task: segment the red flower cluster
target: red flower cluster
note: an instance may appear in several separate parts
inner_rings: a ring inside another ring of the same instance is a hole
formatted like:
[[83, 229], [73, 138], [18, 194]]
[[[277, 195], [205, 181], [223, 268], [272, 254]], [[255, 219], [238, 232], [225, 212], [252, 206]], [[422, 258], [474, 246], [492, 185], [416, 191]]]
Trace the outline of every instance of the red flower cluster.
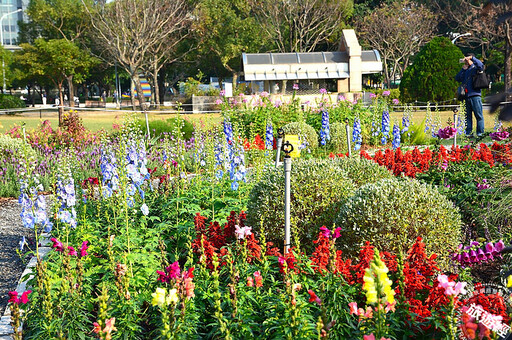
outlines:
[[259, 134], [256, 134], [256, 135], [253, 142], [249, 142], [247, 138], [243, 140], [245, 141], [243, 143], [245, 151], [252, 150], [264, 150], [265, 148], [265, 141], [261, 138]]
[[7, 294], [9, 294], [9, 298], [8, 303], [11, 303], [19, 305], [22, 304], [26, 304], [29, 302], [28, 295], [33, 291], [29, 290], [22, 293], [21, 297], [18, 297], [18, 292], [16, 291], [12, 291]]
[[[192, 243], [193, 251], [201, 257], [205, 257], [201, 259], [206, 263], [207, 268], [213, 269], [213, 255], [219, 250], [235, 240], [235, 234], [236, 226], [242, 229], [245, 225], [246, 215], [243, 211], [238, 215], [232, 210], [227, 219], [228, 221], [223, 227], [217, 222], [211, 222], [206, 228], [206, 218], [197, 213], [194, 219], [195, 228], [198, 236]], [[257, 258], [259, 259], [261, 254], [261, 248], [258, 243], [253, 234], [245, 237], [246, 246], [248, 251], [248, 256], [247, 261], [250, 262]], [[221, 251], [217, 256], [221, 258], [227, 253]], [[221, 261], [221, 265], [226, 264]], [[244, 243], [244, 240], [239, 241]]]
[[96, 177], [90, 177], [84, 180], [83, 180], [81, 184], [82, 188], [86, 189], [91, 186], [98, 186], [99, 184], [99, 179]]
[[477, 150], [468, 146], [463, 148], [457, 147], [449, 149], [441, 146], [438, 151], [433, 152], [427, 148], [421, 152], [417, 147], [412, 151], [402, 152], [399, 147], [395, 152], [391, 149], [387, 149], [383, 152], [382, 150], [378, 150], [372, 158], [366, 151], [360, 151], [360, 157], [375, 161], [378, 164], [387, 168], [396, 176], [402, 176], [415, 177], [417, 173], [421, 173], [426, 171], [432, 166], [436, 166], [453, 162], [458, 162], [470, 160], [479, 161], [487, 163], [492, 167], [496, 162], [507, 165], [512, 163], [512, 151], [509, 144], [501, 144], [495, 143], [489, 148], [486, 144], [482, 143]]

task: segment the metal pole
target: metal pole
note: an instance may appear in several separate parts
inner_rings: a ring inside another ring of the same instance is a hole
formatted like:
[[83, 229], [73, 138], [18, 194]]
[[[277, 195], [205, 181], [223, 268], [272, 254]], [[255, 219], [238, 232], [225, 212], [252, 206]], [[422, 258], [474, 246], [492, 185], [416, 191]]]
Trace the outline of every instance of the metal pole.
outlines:
[[454, 149], [457, 145], [457, 136], [458, 128], [457, 130], [458, 122], [458, 117], [457, 113], [458, 111], [459, 110], [455, 109], [452, 111], [454, 112], [453, 117], [454, 115], [454, 126], [456, 130], [455, 133], [453, 143], [453, 147]]
[[145, 106], [144, 105], [144, 110], [145, 118], [147, 129], [148, 141], [150, 138], [150, 134], [149, 123], [148, 119], [147, 110]]
[[285, 154], [284, 161], [285, 190], [285, 238], [284, 251], [285, 255], [289, 250], [290, 246], [290, 202], [291, 180], [290, 182], [292, 160], [289, 154], [293, 151], [293, 145], [286, 140], [282, 147]]
[[348, 119], [346, 119], [346, 130], [347, 140], [348, 152], [350, 158], [351, 156], [351, 146], [350, 131], [350, 127], [348, 123]]
[[115, 74], [116, 90], [117, 94], [116, 99], [116, 104], [117, 108], [120, 108], [120, 95], [121, 95], [119, 91], [119, 79], [117, 71], [117, 63], [115, 63]]
[[23, 123], [22, 127], [23, 135], [23, 139], [26, 144], [26, 134], [25, 123]]
[[279, 166], [280, 156], [280, 151], [281, 151], [284, 134], [284, 130], [281, 128], [279, 128], [278, 131], [277, 148], [275, 164], [276, 168]]

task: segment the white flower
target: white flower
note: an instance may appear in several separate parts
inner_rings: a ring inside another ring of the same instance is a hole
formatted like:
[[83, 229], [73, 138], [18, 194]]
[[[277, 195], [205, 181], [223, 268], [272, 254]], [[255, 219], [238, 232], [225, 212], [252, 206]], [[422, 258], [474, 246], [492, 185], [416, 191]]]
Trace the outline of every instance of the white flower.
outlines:
[[146, 217], [149, 213], [149, 209], [148, 206], [144, 203], [141, 207], [142, 214], [143, 213]]

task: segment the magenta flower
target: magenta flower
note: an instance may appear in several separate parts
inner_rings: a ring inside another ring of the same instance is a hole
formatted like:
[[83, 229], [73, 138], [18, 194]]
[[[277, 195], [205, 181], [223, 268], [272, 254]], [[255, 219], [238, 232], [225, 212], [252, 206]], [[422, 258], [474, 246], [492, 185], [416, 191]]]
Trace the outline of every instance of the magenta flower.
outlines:
[[486, 260], [486, 256], [483, 250], [480, 248], [477, 253], [477, 257], [478, 261], [482, 261]]
[[169, 277], [172, 279], [178, 278], [180, 274], [180, 270], [179, 263], [176, 261], [166, 268], [166, 270], [169, 274]]
[[293, 86], [293, 90], [299, 90], [299, 84], [298, 83], [294, 83]]
[[29, 290], [22, 293], [21, 297], [18, 297], [18, 292], [14, 291], [12, 291], [8, 293], [10, 298], [8, 301], [10, 303], [18, 304], [18, 305], [22, 304], [26, 304], [29, 302], [28, 295], [33, 291]]
[[223, 97], [225, 96], [225, 90], [221, 90], [219, 94], [222, 98]]
[[64, 247], [62, 243], [55, 238], [51, 238], [51, 240], [53, 243], [52, 248], [59, 252], [64, 252]]
[[457, 129], [453, 127], [449, 126], [443, 129], [439, 129], [437, 134], [439, 138], [444, 139], [448, 139], [452, 138], [456, 135], [457, 131]]
[[325, 88], [321, 88], [319, 91], [320, 94], [327, 94], [327, 90]]
[[157, 280], [158, 281], [165, 283], [171, 282], [169, 277], [165, 272], [158, 270], [157, 269], [156, 273], [160, 275], [159, 276]]
[[475, 250], [471, 250], [470, 253], [470, 259], [472, 263], [477, 262], [478, 258], [477, 256], [477, 252]]
[[83, 257], [88, 255], [87, 250], [88, 248], [87, 243], [88, 245], [88, 241], [83, 241], [83, 242], [80, 249], [80, 257]]
[[388, 90], [384, 91], [383, 90], [382, 96], [389, 96], [390, 95], [390, 91]]
[[398, 105], [399, 104], [399, 100], [395, 98], [395, 99], [392, 100], [392, 101], [394, 105]]
[[330, 230], [324, 226], [323, 225], [320, 229], [322, 234], [325, 238], [330, 238], [330, 234], [331, 234]]
[[215, 103], [217, 104], [215, 105], [219, 105], [223, 103], [224, 102], [220, 99], [217, 99]]
[[377, 97], [376, 94], [372, 93], [370, 93], [369, 96], [370, 99], [373, 99]]
[[67, 248], [69, 252], [69, 256], [77, 256], [77, 252], [76, 251], [72, 246], [68, 246]]
[[269, 93], [265, 91], [264, 91], [260, 93], [260, 96], [264, 98], [269, 96]]
[[332, 235], [334, 239], [341, 237], [341, 227], [339, 227], [334, 230]]
[[495, 244], [495, 249], [498, 253], [502, 251], [505, 247], [503, 240], [498, 240], [500, 241]]

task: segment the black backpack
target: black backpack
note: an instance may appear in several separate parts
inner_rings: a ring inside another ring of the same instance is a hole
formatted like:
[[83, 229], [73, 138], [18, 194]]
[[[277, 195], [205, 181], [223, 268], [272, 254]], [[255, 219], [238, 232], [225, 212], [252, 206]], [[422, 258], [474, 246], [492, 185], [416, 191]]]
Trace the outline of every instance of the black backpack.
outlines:
[[476, 90], [486, 89], [489, 88], [490, 81], [487, 75], [484, 71], [476, 71], [475, 75], [472, 76], [473, 84], [473, 89]]

